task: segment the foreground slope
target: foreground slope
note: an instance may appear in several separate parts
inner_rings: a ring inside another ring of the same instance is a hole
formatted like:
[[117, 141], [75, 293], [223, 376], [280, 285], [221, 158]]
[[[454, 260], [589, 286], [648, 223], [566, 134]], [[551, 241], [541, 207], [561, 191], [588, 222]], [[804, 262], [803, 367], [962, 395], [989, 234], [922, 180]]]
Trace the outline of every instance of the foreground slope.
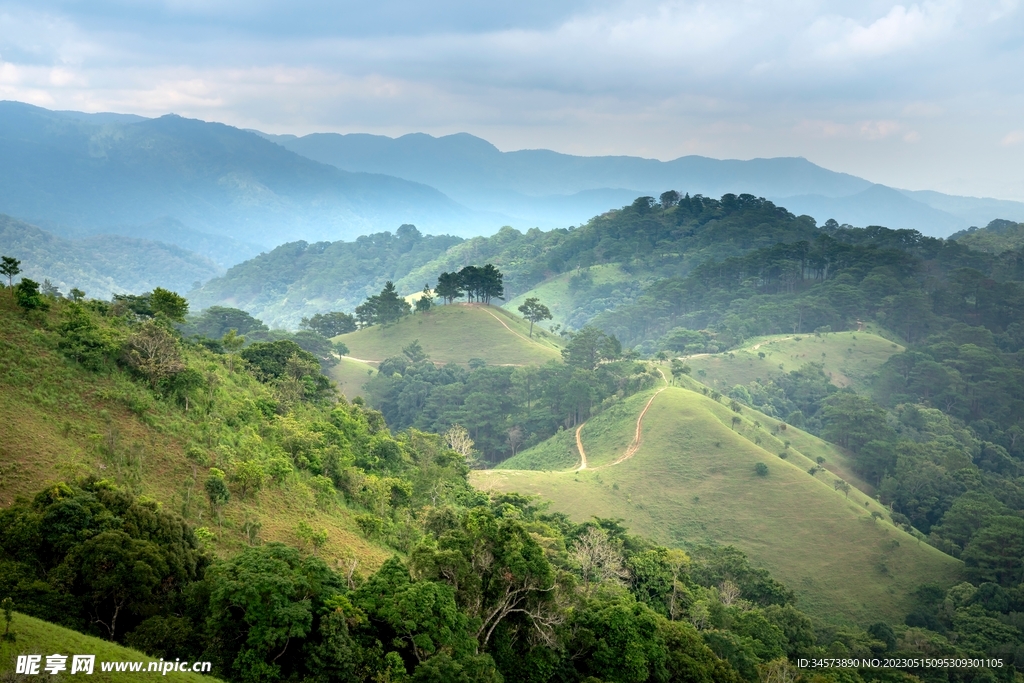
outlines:
[[379, 362], [387, 358], [403, 355], [402, 349], [417, 340], [430, 360], [443, 364], [450, 363], [467, 364], [472, 358], [480, 359], [492, 365], [538, 365], [560, 358], [560, 351], [554, 337], [534, 327], [533, 339], [529, 337], [529, 323], [498, 307], [475, 304], [454, 304], [446, 306], [435, 306], [428, 312], [406, 316], [397, 323], [386, 327], [377, 325], [336, 337], [335, 341], [343, 342], [349, 349], [351, 357], [372, 362]]
[[[43, 655], [42, 666], [46, 663], [45, 656], [56, 653], [68, 656], [67, 665], [69, 672], [71, 667], [71, 656], [77, 654], [95, 654], [94, 670], [87, 680], [97, 683], [113, 683], [136, 677], [166, 676], [167, 681], [199, 683], [212, 683], [217, 680], [211, 676], [188, 672], [149, 673], [146, 669], [149, 663], [158, 659], [141, 652], [26, 615], [15, 613], [9, 629], [17, 635], [14, 643], [0, 642], [0, 675], [4, 675], [4, 680], [20, 680], [5, 677], [14, 673], [18, 655]], [[121, 672], [105, 672], [101, 670], [101, 662], [143, 662], [143, 672], [136, 674]], [[44, 671], [41, 675], [51, 677]]]
[[122, 371], [99, 375], [71, 362], [56, 350], [57, 338], [34, 326], [0, 291], [0, 424], [4, 425], [0, 442], [0, 506], [9, 506], [18, 497], [32, 497], [45, 486], [86, 476], [112, 479], [180, 513], [193, 525], [210, 527], [216, 552], [226, 556], [250, 545], [245, 529], [256, 527], [259, 539], [303, 546], [295, 531], [301, 521], [327, 531], [328, 539], [320, 553], [332, 562], [352, 553], [360, 562], [360, 569], [375, 569], [394, 552], [367, 541], [358, 529], [353, 512], [339, 505], [315, 505], [307, 473], [296, 471], [279, 483], [242, 499], [235, 494], [222, 510], [219, 523], [210, 515], [202, 485], [208, 469], [188, 459], [188, 446], [199, 445], [219, 455], [221, 468], [231, 464], [234, 454], [252, 446], [254, 435], [245, 427], [236, 428], [235, 442], [217, 442], [219, 422], [238, 423], [267, 399], [266, 391], [248, 374], [225, 372], [226, 359], [210, 362], [206, 368], [214, 396], [231, 398], [239, 413], [226, 417], [215, 415], [205, 423], [194, 406], [189, 414], [167, 401], [155, 400], [151, 392]]
[[[901, 621], [910, 606], [910, 594], [923, 583], [951, 584], [959, 574], [960, 563], [886, 522], [884, 509], [855, 488], [848, 497], [833, 488], [834, 473], [808, 474], [813, 461], [791, 445], [784, 460], [775, 453], [785, 449], [765, 421], [758, 428], [747, 410], [740, 424], [733, 430], [731, 409], [694, 391], [671, 386], [657, 396], [644, 417], [641, 438], [633, 456], [614, 465], [635, 437], [637, 415], [654, 392], [639, 396], [583, 426], [580, 436], [588, 458], [588, 469], [553, 471], [495, 470], [474, 472], [474, 484], [484, 490], [516, 491], [552, 500], [552, 509], [582, 521], [593, 516], [621, 518], [631, 530], [670, 545], [707, 542], [736, 545], [798, 593], [801, 608], [828, 621]], [[578, 466], [579, 456], [566, 449], [566, 431], [544, 461], [547, 469]], [[518, 457], [522, 464], [538, 456], [534, 448]], [[757, 462], [768, 466], [767, 477], [755, 473]]]
[[889, 357], [904, 350], [903, 346], [879, 335], [872, 326], [866, 325], [864, 330], [822, 334], [778, 335], [758, 338], [743, 348], [728, 352], [713, 354], [699, 354], [688, 357], [686, 361], [696, 374], [703, 370], [704, 382], [724, 392], [738, 384], [745, 385], [756, 379], [767, 380], [772, 377], [793, 371], [810, 362], [822, 364], [823, 370], [833, 384], [840, 388], [849, 387], [859, 392], [869, 390], [873, 376]]

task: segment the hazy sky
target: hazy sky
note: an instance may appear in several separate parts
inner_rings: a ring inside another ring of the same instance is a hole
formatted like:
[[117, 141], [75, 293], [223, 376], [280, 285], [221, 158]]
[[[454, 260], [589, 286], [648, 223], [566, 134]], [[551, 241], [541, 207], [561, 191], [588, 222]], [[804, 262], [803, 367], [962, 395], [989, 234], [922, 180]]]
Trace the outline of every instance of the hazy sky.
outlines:
[[629, 154], [669, 159], [690, 153], [725, 158], [801, 155], [821, 165], [895, 186], [1024, 200], [1024, 2], [1017, 0], [942, 1], [899, 4], [887, 1], [643, 2], [522, 0], [500, 3], [443, 0], [367, 1], [147, 0], [0, 1], [0, 96], [53, 108], [160, 115], [169, 112], [273, 132], [474, 133], [505, 150], [542, 147], [578, 154]]

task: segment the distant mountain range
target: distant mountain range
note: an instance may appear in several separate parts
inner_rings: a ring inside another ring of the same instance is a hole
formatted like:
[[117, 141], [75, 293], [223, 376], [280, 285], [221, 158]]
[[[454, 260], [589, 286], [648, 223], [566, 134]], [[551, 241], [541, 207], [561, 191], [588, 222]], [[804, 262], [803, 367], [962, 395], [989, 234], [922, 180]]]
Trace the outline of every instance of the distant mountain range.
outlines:
[[997, 218], [1024, 220], [1024, 203], [1020, 202], [945, 195], [937, 192], [896, 190], [852, 175], [828, 170], [799, 157], [724, 161], [692, 155], [665, 162], [637, 157], [580, 157], [543, 150], [501, 151], [485, 140], [463, 133], [436, 138], [425, 134], [412, 134], [393, 139], [376, 135], [327, 133], [302, 136], [264, 135], [290, 150], [344, 170], [380, 173], [429, 184], [471, 209], [510, 216], [514, 227], [562, 227], [583, 222], [592, 216], [623, 205], [640, 195], [657, 195], [669, 189], [717, 198], [726, 193], [746, 193], [767, 198], [795, 213], [811, 215], [821, 223], [830, 218], [857, 226], [876, 224], [894, 228], [912, 228], [933, 236], [944, 236], [973, 225], [982, 226]]
[[1024, 203], [898, 190], [847, 174], [830, 171], [801, 158], [722, 160], [689, 156], [666, 162], [635, 157], [580, 157], [543, 150], [501, 151], [487, 141], [465, 133], [441, 137], [415, 133], [397, 138], [360, 134], [314, 134], [301, 137], [272, 135], [170, 115], [152, 119], [131, 115], [52, 111], [16, 102], [0, 102], [0, 213], [16, 217], [60, 237], [79, 240], [103, 234], [154, 241], [193, 252], [222, 270], [289, 241], [334, 242], [414, 224], [426, 233], [468, 236], [494, 234], [500, 226], [558, 228], [583, 224], [592, 217], [630, 203], [639, 195], [657, 196], [665, 190], [716, 197], [728, 193], [761, 195], [797, 214], [812, 215], [820, 224], [831, 217], [842, 223], [916, 229], [940, 237], [996, 219], [1024, 221]]
[[483, 230], [484, 220], [429, 186], [389, 176], [345, 171], [308, 159], [252, 133], [231, 127], [168, 115], [157, 119], [51, 111], [15, 102], [0, 102], [0, 211], [63, 234], [136, 233], [141, 226], [170, 218], [188, 229], [160, 229], [162, 240], [191, 248], [206, 239], [202, 252], [212, 258], [233, 244], [205, 238], [202, 234], [229, 238], [241, 244], [217, 260], [226, 265], [250, 257], [254, 248], [269, 248], [294, 239], [321, 240], [353, 239], [360, 235], [413, 222], [438, 232]]

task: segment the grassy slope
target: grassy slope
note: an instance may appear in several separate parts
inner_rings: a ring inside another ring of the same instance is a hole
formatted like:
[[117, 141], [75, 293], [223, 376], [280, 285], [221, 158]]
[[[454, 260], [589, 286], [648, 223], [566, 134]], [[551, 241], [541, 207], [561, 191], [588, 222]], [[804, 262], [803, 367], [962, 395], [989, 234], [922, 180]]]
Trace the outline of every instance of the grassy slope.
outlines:
[[[195, 526], [209, 526], [215, 534], [215, 551], [222, 555], [236, 553], [247, 544], [241, 527], [248, 518], [262, 523], [260, 538], [265, 541], [281, 541], [302, 548], [294, 532], [300, 520], [328, 531], [328, 542], [321, 552], [330, 563], [352, 552], [360, 561], [360, 571], [373, 571], [394, 552], [365, 541], [355, 524], [352, 514], [340, 505], [324, 510], [317, 508], [300, 472], [278, 487], [269, 488], [241, 502], [235, 495], [223, 510], [221, 527], [211, 521], [202, 491], [203, 468], [199, 472], [199, 481], [193, 484], [193, 471], [184, 454], [188, 431], [179, 411], [155, 400], [122, 375], [100, 376], [69, 364], [58, 352], [45, 348], [45, 337], [26, 324], [22, 315], [11, 310], [10, 298], [0, 291], [0, 424], [4, 425], [0, 448], [0, 506], [10, 505], [17, 496], [30, 497], [48, 484], [91, 474], [117, 480], [181, 513], [187, 497], [191, 500], [186, 517]], [[133, 452], [139, 457], [135, 466], [113, 461], [101, 455], [97, 444], [115, 435], [120, 453]], [[236, 393], [247, 391], [244, 383], [222, 384], [217, 390]], [[127, 403], [149, 400], [148, 407], [132, 412]], [[232, 381], [241, 381], [242, 375], [222, 375]]]
[[[775, 454], [783, 448], [762, 417], [745, 410], [739, 430], [732, 430], [730, 409], [696, 392], [672, 387], [656, 398], [644, 421], [643, 442], [634, 458], [617, 465], [577, 473], [493, 470], [473, 472], [474, 483], [481, 489], [514, 490], [553, 501], [553, 509], [583, 520], [595, 515], [623, 519], [631, 530], [672, 546], [688, 542], [716, 542], [736, 545], [797, 592], [802, 609], [832, 622], [848, 620], [864, 623], [880, 619], [900, 622], [908, 607], [908, 594], [921, 584], [932, 581], [949, 585], [958, 575], [960, 563], [870, 514], [884, 508], [854, 488], [848, 499], [832, 488], [833, 475], [824, 471], [813, 477], [806, 472], [813, 462], [796, 450], [795, 439], [784, 461]], [[582, 431], [583, 444], [592, 465], [610, 462], [632, 438], [636, 416], [653, 391], [631, 399], [634, 411], [627, 415], [611, 410], [591, 420]], [[771, 472], [765, 479], [753, 473], [756, 462], [766, 462]], [[519, 456], [520, 462], [534, 456], [535, 448]], [[799, 440], [812, 444], [813, 437], [803, 435]], [[761, 430], [753, 426], [755, 418], [763, 424]]]
[[346, 357], [342, 357], [338, 365], [330, 369], [329, 376], [338, 386], [343, 395], [350, 400], [361, 395], [365, 384], [376, 371], [373, 365]]
[[44, 656], [40, 665], [45, 665], [45, 656], [56, 653], [68, 656], [66, 671], [57, 678], [41, 670], [40, 676], [45, 680], [53, 679], [78, 678], [81, 674], [70, 677], [71, 655], [80, 654], [91, 654], [96, 656], [93, 675], [86, 676], [86, 680], [96, 683], [112, 683], [136, 678], [151, 679], [158, 676], [162, 680], [200, 683], [204, 682], [211, 683], [219, 679], [194, 673], [170, 672], [164, 676], [158, 673], [148, 672], [131, 673], [101, 672], [100, 661], [121, 661], [144, 662], [144, 669], [154, 658], [143, 653], [22, 614], [15, 613], [10, 630], [15, 632], [17, 639], [15, 643], [0, 642], [0, 674], [14, 672], [17, 656], [23, 654]]
[[[723, 392], [738, 384], [747, 384], [757, 378], [765, 379], [795, 370], [809, 362], [823, 363], [825, 372], [838, 387], [850, 386], [858, 392], [867, 390], [872, 377], [891, 355], [904, 351], [903, 347], [873, 332], [870, 327], [862, 331], [830, 333], [819, 337], [812, 335], [779, 335], [755, 339], [744, 348], [727, 353], [694, 355], [686, 359], [696, 375], [699, 370], [706, 372], [705, 383]], [[767, 354], [761, 359], [758, 352]]]
[[347, 344], [353, 358], [375, 361], [402, 355], [402, 348], [417, 339], [431, 360], [443, 364], [451, 362], [465, 364], [472, 358], [480, 358], [494, 365], [537, 365], [560, 358], [559, 348], [549, 332], [540, 337], [535, 326], [533, 339], [528, 338], [529, 324], [518, 317], [494, 306], [456, 304], [435, 307], [428, 313], [407, 316], [394, 325], [388, 327], [374, 326], [334, 338]]
[[[537, 297], [552, 312], [552, 320], [544, 323], [549, 326], [555, 324], [565, 325], [568, 316], [572, 311], [572, 301], [573, 297], [569, 290], [569, 282], [576, 271], [570, 271], [544, 281], [532, 289], [514, 298], [503, 305], [504, 309], [513, 312], [529, 297]], [[621, 270], [617, 264], [591, 266], [589, 270], [595, 286], [616, 282], [626, 281], [634, 278]]]

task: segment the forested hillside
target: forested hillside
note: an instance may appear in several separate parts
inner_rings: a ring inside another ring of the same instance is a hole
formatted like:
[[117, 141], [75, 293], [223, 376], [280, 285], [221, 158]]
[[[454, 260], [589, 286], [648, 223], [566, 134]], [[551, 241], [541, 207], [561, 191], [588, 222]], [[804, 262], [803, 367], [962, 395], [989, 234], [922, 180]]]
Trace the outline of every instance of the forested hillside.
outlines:
[[973, 228], [955, 233], [950, 238], [977, 250], [998, 254], [1008, 251], [1014, 251], [1024, 247], [1024, 224], [1006, 220], [993, 220], [984, 229]]
[[162, 242], [117, 235], [96, 235], [75, 239], [65, 239], [0, 213], [0, 253], [19, 259], [25, 264], [25, 276], [41, 282], [47, 280], [66, 295], [75, 286], [95, 298], [108, 299], [114, 294], [148, 291], [161, 284], [183, 291], [190, 289], [195, 282], [203, 282], [223, 272], [214, 262], [193, 252]]
[[[447, 235], [438, 236], [422, 235], [413, 225], [402, 225], [394, 234], [386, 232], [363, 236], [351, 242], [288, 243], [230, 269], [224, 276], [212, 280], [188, 295], [195, 310], [221, 304], [242, 309], [273, 326], [295, 328], [302, 318], [330, 311], [351, 311], [366, 298], [381, 288], [385, 281], [401, 279], [423, 264], [436, 258], [463, 239]], [[419, 282], [410, 292], [422, 289], [424, 282]]]

